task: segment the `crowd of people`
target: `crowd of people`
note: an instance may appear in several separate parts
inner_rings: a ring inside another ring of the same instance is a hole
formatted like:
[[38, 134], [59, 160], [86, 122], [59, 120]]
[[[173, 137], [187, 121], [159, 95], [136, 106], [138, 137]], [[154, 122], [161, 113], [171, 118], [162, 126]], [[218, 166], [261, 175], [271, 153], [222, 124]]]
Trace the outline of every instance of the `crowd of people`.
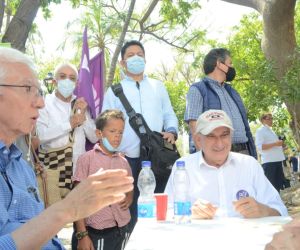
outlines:
[[[141, 167], [140, 148], [140, 140], [129, 122], [125, 107], [110, 87], [104, 97], [102, 112], [94, 121], [91, 117], [87, 102], [82, 98], [77, 98], [73, 93], [77, 83], [78, 72], [75, 66], [69, 63], [58, 64], [54, 72], [55, 92], [44, 97], [34, 65], [28, 57], [15, 49], [0, 48], [0, 249], [65, 249], [55, 234], [67, 223], [73, 222], [72, 249], [94, 249], [117, 250], [124, 249], [137, 221], [137, 200], [139, 196], [137, 180]], [[191, 154], [180, 159], [186, 162], [187, 170], [190, 177], [190, 196], [192, 204], [192, 215], [194, 219], [211, 219], [222, 216], [252, 218], [271, 216], [287, 216], [288, 212], [279, 195], [283, 185], [284, 175], [281, 167], [285, 158], [283, 152], [283, 140], [279, 139], [272, 129], [272, 113], [265, 113], [259, 118], [263, 126], [256, 131], [255, 143], [249, 126], [246, 109], [238, 92], [228, 83], [234, 79], [236, 74], [230, 53], [227, 49], [217, 48], [210, 51], [204, 58], [203, 69], [206, 76], [200, 81], [191, 85], [187, 95], [186, 111], [184, 118], [189, 127]], [[124, 93], [133, 109], [143, 116], [151, 130], [159, 132], [170, 143], [175, 144], [178, 134], [178, 121], [163, 83], [145, 75], [146, 54], [143, 45], [138, 41], [133, 40], [125, 43], [121, 51], [121, 65], [125, 75], [121, 82]], [[300, 249], [300, 219], [296, 218], [266, 246], [266, 249]], [[60, 200], [51, 202], [51, 207], [45, 209], [38, 183], [35, 175], [46, 169], [35, 169], [36, 161], [50, 166], [46, 173], [51, 181], [60, 189]], [[167, 192], [172, 203], [173, 197], [173, 169], [171, 175], [157, 180], [157, 192]], [[86, 139], [95, 144], [93, 149], [86, 152]], [[37, 151], [45, 156], [35, 159], [31, 156]], [[261, 156], [262, 168], [258, 161], [256, 148]], [[66, 167], [66, 158], [70, 159], [71, 165]], [[64, 150], [63, 157], [57, 153]]]

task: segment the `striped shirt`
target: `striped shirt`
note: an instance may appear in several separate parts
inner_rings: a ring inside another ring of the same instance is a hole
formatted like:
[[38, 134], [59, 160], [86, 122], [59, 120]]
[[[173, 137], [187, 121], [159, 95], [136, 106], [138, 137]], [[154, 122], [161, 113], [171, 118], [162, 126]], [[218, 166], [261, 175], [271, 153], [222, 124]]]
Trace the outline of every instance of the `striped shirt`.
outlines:
[[[207, 77], [206, 79], [211, 87], [216, 92], [220, 99], [221, 107], [222, 110], [225, 111], [230, 118], [232, 122], [234, 130], [232, 139], [233, 143], [244, 143], [248, 141], [245, 128], [240, 111], [234, 101], [226, 90], [225, 87], [218, 82], [212, 79]], [[189, 89], [187, 96], [186, 110], [184, 115], [184, 119], [187, 123], [190, 120], [197, 120], [200, 114], [203, 113], [203, 98], [200, 92], [197, 88], [194, 87]]]
[[[110, 169], [123, 169], [127, 170], [129, 175], [132, 175], [130, 166], [125, 158], [119, 153], [114, 154], [111, 156], [107, 155], [100, 147], [97, 143], [93, 149], [81, 155], [78, 160], [76, 169], [72, 179], [79, 182], [85, 179], [90, 175], [94, 174], [101, 168], [105, 170]], [[116, 226], [120, 227], [124, 226], [129, 223], [130, 219], [130, 214], [129, 209], [123, 210], [120, 208], [119, 204], [112, 204], [112, 205], [105, 207], [89, 217], [85, 219], [85, 224], [95, 229], [101, 230], [107, 228], [115, 227]]]

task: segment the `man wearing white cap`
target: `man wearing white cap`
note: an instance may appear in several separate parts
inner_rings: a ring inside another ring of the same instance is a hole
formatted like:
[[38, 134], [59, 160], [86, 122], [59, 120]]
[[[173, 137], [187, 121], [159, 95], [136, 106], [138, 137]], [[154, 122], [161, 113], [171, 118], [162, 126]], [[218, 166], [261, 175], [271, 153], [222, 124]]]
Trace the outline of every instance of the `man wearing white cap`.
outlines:
[[[211, 219], [215, 217], [236, 217], [255, 218], [269, 216], [286, 216], [288, 213], [277, 191], [267, 179], [264, 174], [263, 170], [257, 160], [250, 156], [234, 152], [230, 152], [232, 143], [232, 135], [233, 127], [230, 119], [224, 111], [220, 110], [208, 110], [200, 115], [197, 121], [196, 126], [197, 139], [201, 146], [201, 151], [194, 153], [178, 160], [185, 161], [185, 165], [189, 176], [190, 184], [190, 191], [189, 195], [192, 203], [192, 212], [193, 218], [204, 219]], [[169, 194], [170, 201], [173, 202], [173, 177], [175, 170], [174, 166], [166, 188], [165, 192]]]

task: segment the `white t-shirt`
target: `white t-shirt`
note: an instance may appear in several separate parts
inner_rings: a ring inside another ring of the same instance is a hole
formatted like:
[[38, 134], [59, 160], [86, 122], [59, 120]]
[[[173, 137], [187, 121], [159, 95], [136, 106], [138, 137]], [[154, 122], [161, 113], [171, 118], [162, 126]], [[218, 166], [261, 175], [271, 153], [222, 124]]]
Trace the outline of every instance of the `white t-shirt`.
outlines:
[[267, 150], [262, 150], [262, 145], [264, 144], [268, 144], [273, 143], [279, 140], [277, 136], [271, 128], [265, 125], [264, 125], [257, 130], [255, 138], [256, 148], [257, 146], [258, 151], [261, 155], [261, 161], [262, 163], [275, 162], [283, 161], [285, 158], [283, 151], [282, 146], [276, 146], [271, 148]]

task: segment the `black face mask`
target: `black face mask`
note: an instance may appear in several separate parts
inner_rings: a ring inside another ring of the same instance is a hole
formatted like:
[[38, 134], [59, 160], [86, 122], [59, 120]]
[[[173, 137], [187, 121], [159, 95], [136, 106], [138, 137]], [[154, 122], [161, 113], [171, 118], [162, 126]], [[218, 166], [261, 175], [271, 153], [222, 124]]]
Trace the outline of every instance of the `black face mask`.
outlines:
[[230, 82], [230, 81], [234, 80], [235, 76], [236, 76], [236, 72], [234, 67], [231, 67], [226, 65], [228, 68], [228, 70], [226, 74], [225, 72], [226, 76], [226, 82]]

